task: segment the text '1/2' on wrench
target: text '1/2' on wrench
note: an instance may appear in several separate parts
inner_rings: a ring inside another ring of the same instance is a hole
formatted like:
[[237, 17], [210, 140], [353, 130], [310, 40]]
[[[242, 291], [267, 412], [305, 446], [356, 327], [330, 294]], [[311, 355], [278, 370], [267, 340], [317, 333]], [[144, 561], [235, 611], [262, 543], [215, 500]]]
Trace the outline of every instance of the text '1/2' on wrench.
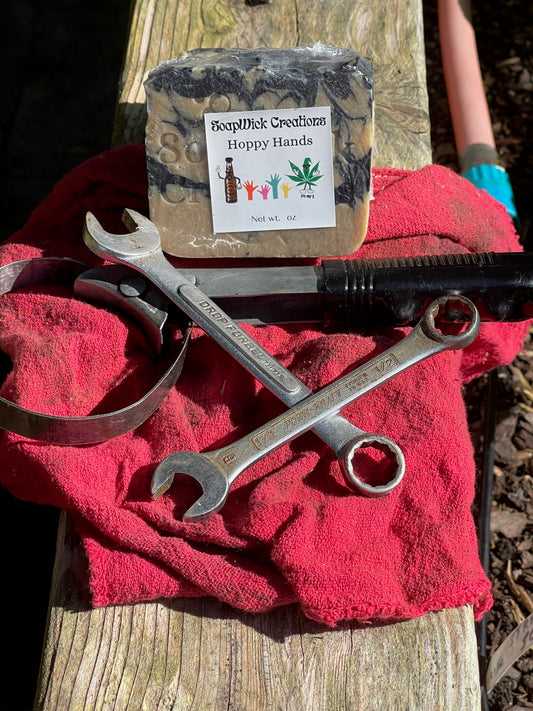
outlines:
[[[157, 466], [152, 479], [152, 495], [154, 500], [170, 487], [176, 473], [189, 475], [199, 483], [203, 493], [182, 517], [184, 521], [192, 522], [206, 519], [221, 509], [225, 502], [232, 484], [243, 471], [288, 441], [311, 429], [321, 420], [325, 426], [335, 427], [334, 420], [329, 419], [345, 406], [416, 363], [445, 350], [464, 348], [476, 338], [480, 323], [479, 315], [473, 303], [464, 297], [451, 296], [438, 298], [428, 307], [421, 320], [409, 335], [378, 356], [308, 397], [277, 417], [236, 442], [217, 450], [204, 453], [180, 452], [169, 455]], [[446, 333], [447, 318], [458, 319], [465, 322], [461, 333]], [[345, 451], [342, 456], [352, 457], [353, 451]]]
[[[125, 210], [123, 217], [125, 224], [134, 231], [128, 234], [115, 235], [105, 231], [93, 214], [87, 213], [84, 232], [84, 240], [87, 246], [98, 255], [117, 263], [129, 265], [145, 276], [161, 290], [164, 294], [261, 382], [290, 407], [312, 394], [311, 390], [298, 379], [177, 270], [170, 263], [163, 254], [158, 230], [149, 219], [132, 210]], [[405, 472], [405, 460], [398, 445], [383, 435], [365, 433], [339, 414], [332, 414], [328, 421], [317, 420], [312, 429], [336, 454], [348, 485], [366, 495], [374, 497], [387, 494], [399, 484]], [[378, 450], [386, 455], [395, 468], [393, 476], [387, 482], [374, 485], [361, 479], [354, 470], [352, 459], [355, 451], [361, 447]], [[346, 456], [344, 452], [352, 452], [351, 456]]]

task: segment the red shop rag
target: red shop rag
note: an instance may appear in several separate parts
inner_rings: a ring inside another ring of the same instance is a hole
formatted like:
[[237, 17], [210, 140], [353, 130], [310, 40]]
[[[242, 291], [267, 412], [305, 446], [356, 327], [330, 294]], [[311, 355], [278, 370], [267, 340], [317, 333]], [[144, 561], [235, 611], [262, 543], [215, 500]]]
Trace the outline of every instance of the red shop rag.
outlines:
[[[1, 431], [1, 483], [17, 497], [69, 510], [87, 555], [92, 605], [97, 606], [175, 597], [213, 596], [239, 609], [258, 613], [295, 602], [308, 617], [332, 626], [347, 620], [374, 622], [411, 618], [442, 608], [472, 605], [477, 619], [491, 606], [491, 587], [479, 561], [476, 532], [471, 510], [474, 493], [475, 464], [461, 388], [464, 382], [513, 359], [522, 346], [529, 324], [483, 324], [478, 339], [466, 350], [443, 353], [418, 364], [344, 409], [342, 414], [361, 429], [386, 435], [402, 446], [407, 471], [399, 488], [379, 500], [362, 497], [347, 487], [334, 454], [310, 431], [249, 468], [235, 483], [221, 512], [200, 523], [183, 523], [180, 517], [199, 495], [195, 485], [185, 476], [153, 503], [149, 488], [154, 468], [166, 455], [179, 450], [206, 451], [227, 444], [282, 412], [286, 407], [199, 329], [195, 327], [180, 380], [154, 415], [135, 431], [93, 446], [55, 446]], [[64, 416], [90, 415], [104, 399], [108, 410], [123, 405], [125, 387], [133, 398], [149, 389], [151, 356], [140, 329], [118, 314], [75, 299], [66, 287], [31, 288], [5, 294], [0, 300], [0, 347], [14, 362], [0, 395], [27, 408]], [[416, 171], [374, 169], [374, 193], [367, 236], [355, 258], [383, 258], [430, 254], [520, 250], [518, 238], [503, 206], [448, 169], [432, 165]], [[25, 226], [0, 248], [0, 264], [27, 257], [68, 256], [92, 264], [102, 263], [82, 243], [82, 226], [87, 209], [93, 212], [107, 230], [119, 232], [125, 206], [148, 214], [145, 157], [142, 145], [129, 145], [96, 156], [69, 173], [33, 213]], [[403, 337], [409, 328], [386, 328], [373, 336], [297, 325], [244, 328], [312, 390], [319, 389]]]

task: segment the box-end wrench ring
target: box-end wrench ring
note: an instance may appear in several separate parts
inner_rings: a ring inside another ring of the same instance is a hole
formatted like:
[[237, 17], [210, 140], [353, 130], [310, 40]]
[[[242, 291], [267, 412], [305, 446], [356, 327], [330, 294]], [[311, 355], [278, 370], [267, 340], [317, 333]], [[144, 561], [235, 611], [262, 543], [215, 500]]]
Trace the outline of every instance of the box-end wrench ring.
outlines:
[[[335, 428], [335, 414], [348, 404], [416, 363], [445, 350], [465, 348], [477, 337], [480, 324], [479, 312], [471, 301], [459, 295], [438, 298], [429, 306], [421, 320], [409, 335], [375, 358], [301, 401], [285, 412], [241, 439], [220, 449], [204, 453], [180, 452], [169, 455], [157, 466], [152, 479], [152, 494], [155, 499], [170, 487], [176, 473], [186, 474], [194, 478], [202, 488], [202, 496], [184, 513], [183, 520], [189, 522], [200, 521], [209, 517], [221, 509], [225, 502], [232, 484], [243, 471], [282, 445], [315, 426], [320, 420], [328, 427]], [[460, 317], [469, 323], [460, 334], [447, 333], [443, 330], [447, 314], [451, 318]], [[342, 462], [352, 458], [354, 451], [350, 446], [337, 454]]]
[[[115, 235], [105, 231], [92, 213], [87, 213], [83, 237], [86, 244], [94, 253], [111, 261], [131, 266], [149, 279], [174, 303], [290, 408], [313, 392], [262, 347], [200, 290], [171, 265], [162, 252], [160, 236], [156, 226], [147, 218], [132, 210], [124, 210], [123, 220], [132, 233]], [[314, 431], [336, 454], [346, 447], [374, 447], [383, 451], [395, 467], [394, 475], [387, 483], [374, 486], [367, 482], [362, 482], [355, 474], [351, 463], [343, 468], [347, 483], [368, 496], [380, 496], [388, 493], [399, 484], [404, 474], [405, 466], [403, 455], [398, 445], [388, 438], [380, 435], [368, 435], [339, 415], [335, 415], [335, 427], [317, 421]]]

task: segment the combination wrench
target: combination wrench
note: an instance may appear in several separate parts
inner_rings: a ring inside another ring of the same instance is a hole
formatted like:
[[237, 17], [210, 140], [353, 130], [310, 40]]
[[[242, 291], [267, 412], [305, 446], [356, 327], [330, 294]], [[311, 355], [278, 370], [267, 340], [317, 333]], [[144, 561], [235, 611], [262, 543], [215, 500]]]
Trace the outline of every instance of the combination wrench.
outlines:
[[[152, 497], [157, 498], [170, 487], [177, 472], [193, 477], [200, 484], [203, 493], [184, 515], [183, 520], [189, 522], [202, 521], [221, 509], [227, 498], [231, 486], [241, 473], [279, 447], [322, 422], [322, 431], [335, 429], [334, 415], [347, 405], [416, 363], [445, 350], [464, 348], [474, 340], [479, 330], [480, 318], [474, 304], [464, 297], [451, 296], [438, 298], [427, 309], [418, 325], [403, 339], [381, 354], [301, 401], [280, 415], [239, 440], [217, 450], [204, 453], [179, 452], [169, 455], [157, 466], [152, 479]], [[460, 314], [470, 322], [459, 334], [444, 333], [442, 319], [446, 314], [453, 316]], [[339, 454], [343, 457], [353, 457], [354, 450], [348, 446]]]
[[[105, 231], [94, 215], [88, 211], [86, 216], [83, 238], [86, 245], [97, 255], [112, 262], [130, 266], [142, 274], [157, 287], [191, 319], [287, 405], [291, 407], [311, 395], [312, 391], [261, 346], [199, 289], [171, 265], [162, 252], [160, 236], [156, 226], [146, 217], [135, 211], [125, 209], [122, 220], [131, 233], [116, 235]], [[400, 484], [405, 472], [405, 461], [402, 451], [396, 443], [383, 435], [366, 433], [338, 414], [332, 414], [326, 423], [319, 419], [310, 427], [337, 455], [341, 469], [349, 486], [368, 496], [375, 497], [387, 494]], [[362, 447], [381, 450], [394, 466], [394, 474], [388, 482], [374, 485], [358, 477], [354, 470], [353, 459], [356, 451]]]

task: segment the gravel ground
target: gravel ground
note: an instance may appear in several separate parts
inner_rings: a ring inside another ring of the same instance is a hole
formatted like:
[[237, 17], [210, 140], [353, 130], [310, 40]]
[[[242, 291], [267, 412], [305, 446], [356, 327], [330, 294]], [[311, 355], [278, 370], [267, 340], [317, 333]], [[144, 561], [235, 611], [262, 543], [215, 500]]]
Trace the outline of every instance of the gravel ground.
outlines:
[[[483, 0], [472, 0], [472, 8], [480, 65], [493, 126], [494, 136], [501, 164], [508, 170], [515, 195], [515, 201], [521, 224], [520, 230], [525, 250], [533, 251], [533, 234], [531, 224], [533, 208], [533, 120], [533, 4], [527, 0], [509, 0], [498, 4]], [[428, 86], [432, 127], [433, 161], [457, 170], [456, 154], [440, 59], [437, 23], [436, 0], [423, 0], [425, 21]]]
[[[486, 617], [487, 657], [499, 646], [511, 631], [533, 611], [533, 388], [533, 345], [530, 333], [523, 351], [510, 366], [499, 368], [494, 377], [495, 393], [494, 471], [491, 519], [492, 532], [489, 556], [489, 573], [493, 583], [494, 607]], [[481, 69], [499, 157], [510, 177], [520, 222], [521, 241], [526, 251], [533, 251], [533, 229], [531, 225], [533, 205], [533, 4], [526, 1], [512, 0], [497, 4], [484, 0], [472, 2], [473, 17]], [[434, 162], [458, 170], [450, 117], [440, 64], [436, 12], [436, 3], [425, 1], [425, 30]], [[533, 651], [520, 659], [489, 696], [488, 704], [491, 711], [514, 711], [533, 707]], [[487, 408], [487, 376], [469, 385], [465, 390], [473, 441], [476, 447], [481, 488], [485, 417]]]
[[[118, 78], [126, 36], [129, 0], [109, 0], [103, 5], [85, 0], [4, 0], [2, 16], [6, 27], [0, 49], [4, 71], [1, 77], [3, 103], [0, 122], [2, 188], [0, 192], [3, 216], [0, 239], [5, 238], [22, 225], [34, 207], [48, 194], [54, 183], [77, 164], [109, 146]], [[528, 339], [524, 351], [509, 368], [500, 368], [497, 374], [497, 411], [493, 519], [496, 523], [490, 554], [490, 573], [494, 582], [495, 607], [486, 618], [489, 652], [533, 609], [533, 548], [533, 389], [533, 346]], [[474, 3], [474, 21], [482, 69], [499, 156], [510, 175], [521, 223], [521, 235], [524, 248], [533, 252], [533, 234], [531, 226], [533, 181], [533, 120], [531, 115], [533, 91], [533, 7], [529, 0], [508, 0], [498, 5], [485, 0]], [[44, 630], [57, 524], [57, 511], [17, 501], [1, 489], [3, 557], [11, 584], [2, 586], [2, 609], [9, 612], [2, 626], [8, 654], [3, 664], [4, 681], [0, 711], [31, 709]], [[424, 0], [426, 43], [434, 161], [457, 170], [455, 150], [440, 61], [435, 1]], [[526, 655], [515, 666], [512, 673], [500, 683], [490, 699], [490, 711], [507, 711], [533, 707], [533, 655]], [[481, 378], [465, 390], [474, 442], [481, 462], [486, 378]]]

